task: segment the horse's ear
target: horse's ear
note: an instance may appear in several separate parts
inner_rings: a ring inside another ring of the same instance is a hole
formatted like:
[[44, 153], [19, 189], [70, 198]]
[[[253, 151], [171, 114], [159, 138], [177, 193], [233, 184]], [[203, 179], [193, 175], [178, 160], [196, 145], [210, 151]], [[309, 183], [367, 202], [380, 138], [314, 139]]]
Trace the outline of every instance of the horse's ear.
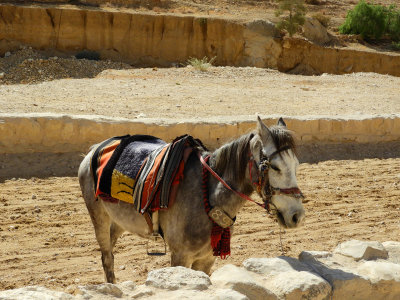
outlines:
[[282, 117], [280, 117], [277, 124], [278, 125], [285, 127], [287, 127], [287, 126]]
[[270, 131], [268, 127], [264, 124], [259, 116], [257, 116], [257, 131], [261, 138], [262, 137], [266, 142], [269, 139], [270, 135]]

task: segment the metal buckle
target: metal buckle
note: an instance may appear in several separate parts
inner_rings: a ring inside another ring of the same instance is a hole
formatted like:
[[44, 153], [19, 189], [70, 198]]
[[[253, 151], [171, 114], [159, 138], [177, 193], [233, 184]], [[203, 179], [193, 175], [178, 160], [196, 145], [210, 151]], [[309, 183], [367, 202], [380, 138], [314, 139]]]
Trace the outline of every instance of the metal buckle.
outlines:
[[[153, 232], [152, 235], [150, 235], [147, 241], [146, 247], [147, 255], [152, 256], [161, 256], [166, 255], [167, 250], [165, 241], [162, 236], [158, 233], [157, 232]], [[156, 250], [161, 248], [158, 241], [161, 239], [163, 242], [164, 246], [164, 250], [163, 252], [160, 250]], [[154, 245], [150, 245], [150, 242], [153, 242]]]
[[209, 212], [208, 214], [213, 221], [223, 228], [226, 228], [234, 224], [234, 222], [221, 208], [217, 207], [213, 207]]

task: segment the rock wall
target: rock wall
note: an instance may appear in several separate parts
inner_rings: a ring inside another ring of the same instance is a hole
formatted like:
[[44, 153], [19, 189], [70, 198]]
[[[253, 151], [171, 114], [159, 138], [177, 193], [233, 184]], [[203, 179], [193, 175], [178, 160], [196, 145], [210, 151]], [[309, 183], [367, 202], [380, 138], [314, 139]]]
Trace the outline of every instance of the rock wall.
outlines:
[[277, 66], [278, 70], [295, 74], [301, 74], [318, 75], [323, 73], [340, 74], [359, 72], [373, 72], [383, 74], [389, 74], [395, 76], [400, 76], [400, 55], [396, 54], [384, 54], [376, 52], [370, 52], [346, 49], [328, 48], [313, 44], [301, 39], [284, 39], [282, 43], [282, 49]]
[[98, 52], [103, 59], [112, 59], [140, 66], [171, 66], [186, 62], [189, 57], [216, 57], [216, 65], [266, 67], [288, 72], [312, 75], [326, 73], [340, 74], [355, 72], [372, 72], [400, 76], [400, 55], [322, 47], [302, 39], [281, 39], [274, 25], [267, 21], [258, 20], [250, 22], [242, 22], [219, 18], [152, 14], [115, 12], [98, 9], [59, 8], [52, 6], [39, 6], [31, 7], [0, 4], [0, 54], [17, 49], [22, 45], [28, 45], [51, 53], [55, 51], [71, 54], [75, 54], [85, 49]]
[[[267, 36], [263, 31], [252, 30], [252, 23], [246, 24], [237, 23], [222, 19], [187, 16], [145, 14], [135, 13], [110, 12], [99, 10], [63, 9], [52, 7], [28, 7], [5, 5], [0, 5], [0, 54], [17, 47], [22, 44], [43, 50], [54, 50], [73, 54], [85, 49], [99, 52], [102, 58], [108, 58], [122, 61], [136, 65], [149, 65], [170, 66], [174, 64], [185, 62], [189, 57], [216, 57], [216, 64], [221, 65], [243, 66], [252, 65], [259, 67], [275, 67], [281, 49], [279, 43], [275, 41], [271, 35]], [[255, 40], [250, 43], [246, 40], [249, 35]], [[271, 23], [272, 31], [276, 31]]]
[[153, 299], [227, 299], [235, 300], [304, 299], [331, 299], [335, 300], [350, 299], [400, 299], [400, 242], [377, 242], [352, 240], [341, 244], [332, 252], [310, 251], [304, 251], [299, 255], [299, 259], [283, 256], [275, 258], [250, 258], [244, 261], [241, 267], [228, 264], [218, 269], [209, 277], [205, 273], [181, 267], [171, 267], [150, 271], [144, 285], [137, 286], [131, 281], [115, 284], [105, 284], [86, 286], [82, 286], [75, 290], [69, 290], [70, 293], [58, 292], [38, 286], [28, 287], [0, 292], [0, 298], [5, 300], [18, 299]]
[[[210, 148], [216, 148], [230, 140], [250, 131], [256, 127], [253, 118], [234, 119], [230, 122], [220, 123], [216, 120], [205, 121], [201, 123], [189, 121], [171, 121], [167, 123], [160, 123], [159, 120], [147, 119], [133, 121], [124, 119], [112, 119], [103, 117], [83, 116], [72, 116], [52, 114], [0, 114], [0, 153], [22, 153], [45, 152], [53, 153], [86, 152], [91, 145], [102, 141], [112, 136], [127, 134], [145, 134], [154, 135], [169, 141], [180, 135], [188, 133], [200, 139]], [[300, 145], [335, 143], [373, 143], [399, 141], [400, 137], [400, 116], [382, 116], [358, 119], [331, 119], [295, 118], [285, 117], [285, 121], [290, 129], [294, 131]], [[269, 125], [275, 124], [277, 118], [271, 117], [263, 119]]]

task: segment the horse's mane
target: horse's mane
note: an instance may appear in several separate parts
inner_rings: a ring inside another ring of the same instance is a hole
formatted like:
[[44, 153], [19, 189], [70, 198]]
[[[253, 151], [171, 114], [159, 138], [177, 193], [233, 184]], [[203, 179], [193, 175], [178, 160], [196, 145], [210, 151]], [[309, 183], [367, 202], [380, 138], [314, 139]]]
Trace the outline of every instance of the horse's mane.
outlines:
[[296, 155], [296, 144], [293, 136], [293, 132], [286, 128], [287, 127], [279, 126], [275, 126], [277, 125], [269, 127], [274, 145], [278, 151], [284, 147], [288, 147], [288, 149], [292, 150]]
[[[245, 177], [245, 172], [249, 157], [249, 151], [250, 141], [256, 133], [254, 132], [242, 136], [237, 139], [226, 144], [214, 152], [214, 165], [213, 167], [218, 174], [223, 175], [227, 180], [231, 180], [235, 182], [242, 182]], [[269, 129], [271, 133], [272, 139], [276, 149], [282, 149], [283, 147], [287, 147], [296, 153], [296, 147], [292, 132], [285, 127], [281, 126], [271, 126]]]

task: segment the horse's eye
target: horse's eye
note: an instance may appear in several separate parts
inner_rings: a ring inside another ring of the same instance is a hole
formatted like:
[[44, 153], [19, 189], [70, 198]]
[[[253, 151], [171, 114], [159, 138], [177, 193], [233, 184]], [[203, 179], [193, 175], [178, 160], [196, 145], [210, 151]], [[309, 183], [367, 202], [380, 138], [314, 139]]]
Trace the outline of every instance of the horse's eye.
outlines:
[[277, 167], [273, 165], [270, 165], [270, 167], [274, 170], [278, 172], [280, 172], [280, 169]]

